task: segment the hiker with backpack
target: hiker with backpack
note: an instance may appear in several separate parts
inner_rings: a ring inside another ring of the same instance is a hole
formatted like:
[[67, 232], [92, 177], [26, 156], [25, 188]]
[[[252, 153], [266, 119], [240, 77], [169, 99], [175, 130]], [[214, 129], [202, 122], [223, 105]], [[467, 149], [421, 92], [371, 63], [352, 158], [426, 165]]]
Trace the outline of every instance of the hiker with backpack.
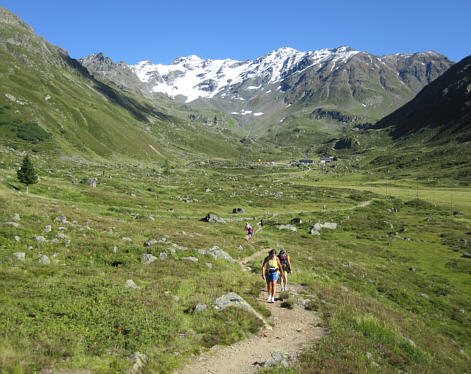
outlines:
[[246, 231], [247, 239], [248, 241], [252, 241], [253, 240], [254, 230], [252, 226], [247, 222], [246, 223], [245, 227]]
[[292, 268], [290, 260], [290, 257], [285, 250], [281, 250], [278, 256], [283, 271], [282, 275], [280, 279], [281, 283], [281, 291], [287, 291], [288, 273], [292, 273]]
[[279, 259], [276, 254], [276, 250], [272, 249], [269, 254], [265, 259], [262, 268], [262, 278], [266, 281], [267, 285], [268, 298], [267, 301], [271, 303], [275, 302], [276, 287], [280, 272], [283, 277], [284, 272]]

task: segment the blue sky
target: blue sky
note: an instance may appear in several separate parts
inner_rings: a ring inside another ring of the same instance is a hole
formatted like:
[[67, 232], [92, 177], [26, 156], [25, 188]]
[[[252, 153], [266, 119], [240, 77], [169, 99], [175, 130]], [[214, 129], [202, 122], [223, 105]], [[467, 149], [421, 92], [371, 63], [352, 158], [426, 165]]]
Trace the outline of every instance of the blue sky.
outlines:
[[445, 55], [454, 61], [458, 61], [471, 53], [471, 0], [413, 0], [377, 1], [255, 0], [205, 0], [181, 1], [137, 0], [131, 1], [113, 0], [86, 0], [78, 1], [56, 0], [0, 0], [0, 5], [15, 13], [33, 27], [35, 32], [55, 44], [67, 50], [72, 57], [77, 58], [101, 51], [115, 61], [125, 61], [131, 64], [147, 59], [155, 63], [169, 63], [176, 57], [194, 54], [204, 58], [222, 59], [227, 57], [242, 60], [255, 58], [280, 47], [288, 46], [304, 51], [348, 45], [356, 49], [379, 55], [392, 53], [434, 50]]

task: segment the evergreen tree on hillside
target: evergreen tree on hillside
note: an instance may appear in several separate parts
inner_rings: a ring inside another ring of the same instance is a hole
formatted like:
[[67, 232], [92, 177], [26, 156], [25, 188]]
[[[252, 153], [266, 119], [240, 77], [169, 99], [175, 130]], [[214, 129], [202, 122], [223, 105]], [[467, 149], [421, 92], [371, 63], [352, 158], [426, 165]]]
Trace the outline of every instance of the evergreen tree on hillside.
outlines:
[[25, 192], [28, 193], [28, 189], [29, 185], [34, 184], [38, 182], [38, 178], [36, 172], [32, 163], [27, 154], [23, 159], [21, 168], [17, 171], [17, 176], [19, 181], [24, 184], [26, 185]]

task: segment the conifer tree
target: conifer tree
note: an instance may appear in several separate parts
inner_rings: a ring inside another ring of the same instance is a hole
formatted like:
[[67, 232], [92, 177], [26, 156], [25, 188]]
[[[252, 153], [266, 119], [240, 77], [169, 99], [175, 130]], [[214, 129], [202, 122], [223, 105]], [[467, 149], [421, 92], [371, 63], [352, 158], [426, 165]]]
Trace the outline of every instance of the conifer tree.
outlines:
[[28, 189], [29, 185], [34, 184], [38, 182], [38, 178], [36, 172], [32, 163], [28, 155], [26, 155], [23, 160], [21, 167], [17, 172], [17, 176], [19, 181], [24, 184], [26, 185], [25, 192], [28, 193]]

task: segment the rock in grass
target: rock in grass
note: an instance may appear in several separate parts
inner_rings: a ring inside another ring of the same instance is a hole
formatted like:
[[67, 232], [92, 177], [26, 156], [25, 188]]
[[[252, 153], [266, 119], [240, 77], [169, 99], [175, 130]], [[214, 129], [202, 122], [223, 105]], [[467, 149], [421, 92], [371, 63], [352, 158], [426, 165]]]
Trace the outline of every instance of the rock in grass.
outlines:
[[38, 242], [44, 242], [48, 241], [43, 237], [45, 236], [35, 236], [34, 239], [35, 240]]
[[205, 263], [205, 264], [208, 269], [212, 269], [213, 266], [212, 263]]
[[58, 221], [62, 223], [63, 224], [67, 223], [68, 222], [66, 217], [63, 215], [61, 215], [57, 217], [56, 216], [55, 221]]
[[158, 259], [157, 258], [151, 254], [143, 254], [142, 257], [142, 261], [145, 265], [150, 264]]
[[132, 354], [130, 358], [134, 365], [130, 368], [129, 373], [131, 374], [135, 374], [139, 373], [141, 368], [145, 365], [148, 360], [148, 358], [146, 355], [139, 352], [136, 352]]
[[47, 233], [51, 232], [52, 228], [52, 226], [50, 225], [46, 225], [43, 230], [43, 232]]
[[223, 219], [216, 215], [211, 213], [208, 213], [207, 216], [202, 219], [201, 220], [201, 221], [211, 223], [225, 223], [224, 219]]
[[471, 253], [465, 253], [461, 256], [464, 258], [471, 258]]
[[11, 220], [16, 221], [20, 221], [21, 219], [20, 215], [17, 213], [16, 213], [11, 216]]
[[39, 260], [38, 260], [40, 264], [47, 265], [51, 263], [50, 258], [49, 260], [48, 256], [44, 255], [42, 256], [41, 256]]
[[17, 228], [19, 227], [19, 224], [16, 222], [6, 222], [6, 224], [14, 227]]
[[21, 238], [20, 237], [15, 235], [14, 237], [15, 241], [20, 242], [21, 240]]
[[13, 253], [13, 255], [17, 260], [21, 262], [25, 262], [25, 253], [23, 252], [17, 252]]
[[205, 311], [207, 309], [207, 305], [203, 303], [199, 303], [194, 307], [194, 311], [199, 313]]
[[293, 232], [297, 231], [297, 229], [294, 225], [288, 224], [286, 225], [279, 225], [276, 227], [280, 230], [294, 231]]
[[97, 179], [95, 178], [91, 178], [87, 180], [87, 185], [92, 188], [96, 188], [97, 183]]
[[145, 241], [143, 244], [144, 247], [149, 247], [155, 245], [159, 243], [163, 243], [167, 241], [168, 240], [164, 237], [162, 238], [157, 239], [155, 238], [151, 238]]
[[235, 260], [227, 253], [223, 250], [217, 246], [213, 246], [207, 250], [198, 250], [198, 254], [199, 253], [203, 255], [210, 255], [215, 259], [221, 258], [222, 259], [230, 262], [234, 262]]
[[268, 358], [264, 364], [265, 367], [272, 367], [281, 366], [287, 368], [289, 365], [289, 355], [285, 352], [280, 350], [271, 353], [269, 358]]
[[133, 240], [131, 238], [127, 237], [123, 237], [121, 238], [124, 242], [125, 241], [131, 242]]
[[181, 260], [184, 261], [197, 262], [200, 260], [196, 257], [182, 257]]
[[125, 286], [128, 288], [136, 289], [140, 289], [140, 287], [136, 285], [134, 281], [130, 279], [128, 280], [126, 280]]

